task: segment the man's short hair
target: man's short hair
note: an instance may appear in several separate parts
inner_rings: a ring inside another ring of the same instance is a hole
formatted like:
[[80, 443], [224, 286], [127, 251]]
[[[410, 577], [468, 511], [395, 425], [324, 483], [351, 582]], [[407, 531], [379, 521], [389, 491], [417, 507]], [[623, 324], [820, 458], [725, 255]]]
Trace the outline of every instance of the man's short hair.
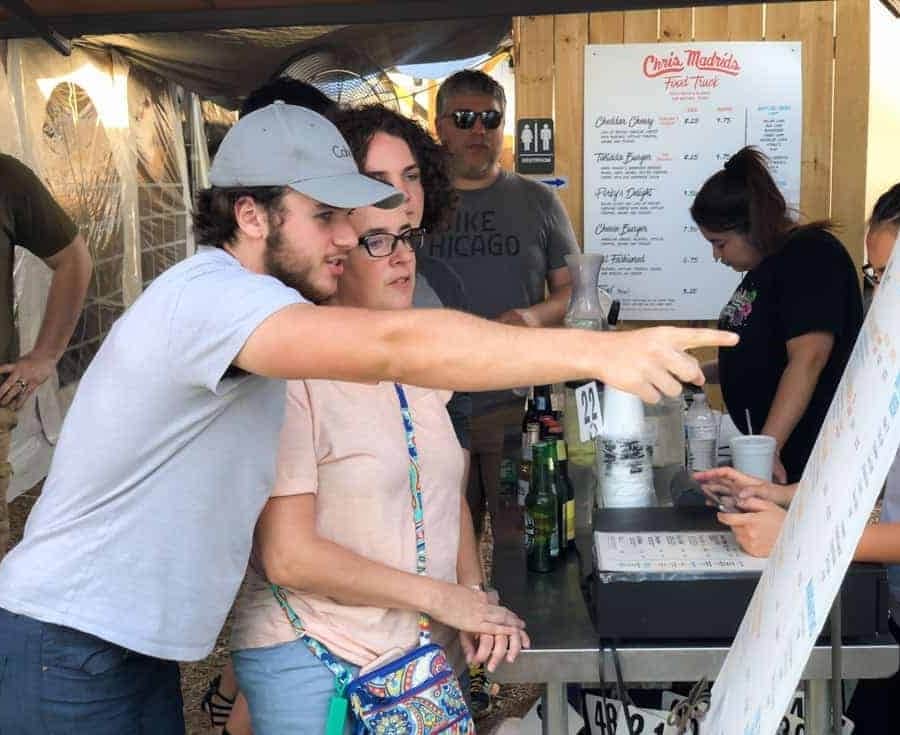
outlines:
[[192, 214], [194, 235], [198, 244], [222, 248], [229, 244], [235, 244], [239, 229], [234, 210], [238, 200], [244, 197], [249, 197], [262, 206], [270, 217], [275, 218], [276, 222], [281, 213], [283, 200], [289, 188], [280, 186], [271, 187], [211, 188], [199, 190], [196, 195], [194, 209]]
[[249, 113], [280, 100], [288, 104], [307, 108], [322, 115], [327, 116], [338, 108], [337, 103], [313, 85], [290, 77], [282, 76], [274, 79], [257, 88], [246, 97], [241, 106], [238, 117], [243, 117]]
[[493, 97], [498, 104], [501, 112], [505, 114], [506, 106], [506, 96], [503, 88], [497, 81], [487, 74], [479, 70], [462, 70], [448, 77], [439, 87], [436, 98], [437, 116], [445, 115], [447, 102], [453, 96], [461, 94], [483, 94]]

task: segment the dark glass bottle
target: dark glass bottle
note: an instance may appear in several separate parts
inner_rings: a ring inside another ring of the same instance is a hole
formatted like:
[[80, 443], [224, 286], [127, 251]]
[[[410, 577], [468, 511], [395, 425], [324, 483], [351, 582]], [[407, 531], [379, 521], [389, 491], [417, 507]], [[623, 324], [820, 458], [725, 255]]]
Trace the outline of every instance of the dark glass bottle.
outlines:
[[557, 527], [557, 499], [552, 486], [554, 467], [550, 443], [540, 442], [532, 447], [533, 457], [530, 490], [526, 500], [525, 519], [526, 560], [528, 570], [543, 573], [552, 571], [555, 567], [559, 546]]
[[576, 527], [575, 496], [574, 487], [568, 475], [568, 469], [567, 448], [565, 440], [561, 438], [557, 438], [556, 448], [560, 481], [559, 492], [563, 507], [563, 520], [564, 532], [561, 536], [561, 546], [572, 550], [575, 546]]

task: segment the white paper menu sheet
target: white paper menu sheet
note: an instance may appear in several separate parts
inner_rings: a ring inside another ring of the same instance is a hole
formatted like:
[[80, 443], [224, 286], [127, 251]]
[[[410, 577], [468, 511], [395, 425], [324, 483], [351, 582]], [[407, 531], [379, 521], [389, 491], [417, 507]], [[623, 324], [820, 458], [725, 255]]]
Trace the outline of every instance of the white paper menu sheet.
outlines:
[[765, 568], [766, 560], [752, 557], [741, 550], [729, 530], [705, 532], [642, 532], [624, 533], [594, 532], [594, 553], [597, 570], [604, 572], [674, 573], [683, 572], [693, 574], [732, 572], [760, 572]]

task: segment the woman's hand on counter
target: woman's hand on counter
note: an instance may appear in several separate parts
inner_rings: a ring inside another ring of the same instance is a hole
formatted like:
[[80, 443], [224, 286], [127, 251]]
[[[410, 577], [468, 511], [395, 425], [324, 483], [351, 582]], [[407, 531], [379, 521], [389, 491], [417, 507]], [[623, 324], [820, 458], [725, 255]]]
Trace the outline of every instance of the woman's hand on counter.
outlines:
[[438, 585], [439, 592], [431, 596], [431, 603], [425, 611], [433, 618], [459, 631], [479, 634], [513, 636], [525, 629], [525, 622], [510, 610], [499, 604], [496, 595], [461, 585], [431, 580]]
[[508, 664], [514, 662], [521, 650], [530, 647], [530, 639], [525, 631], [521, 630], [516, 634], [510, 636], [502, 635], [475, 634], [460, 632], [460, 640], [467, 664], [485, 663], [488, 670], [493, 673], [499, 664], [505, 660]]
[[700, 485], [702, 490], [714, 504], [718, 504], [719, 498], [724, 495], [734, 497], [738, 502], [756, 497], [771, 502], [786, 508], [790, 503], [796, 490], [797, 485], [782, 485], [768, 482], [741, 472], [730, 467], [721, 467], [695, 473], [694, 478]]
[[716, 516], [720, 522], [730, 527], [742, 549], [751, 556], [764, 558], [769, 556], [781, 530], [786, 512], [783, 508], [770, 501], [754, 498], [739, 500], [737, 505], [744, 512], [736, 513], [720, 513]]

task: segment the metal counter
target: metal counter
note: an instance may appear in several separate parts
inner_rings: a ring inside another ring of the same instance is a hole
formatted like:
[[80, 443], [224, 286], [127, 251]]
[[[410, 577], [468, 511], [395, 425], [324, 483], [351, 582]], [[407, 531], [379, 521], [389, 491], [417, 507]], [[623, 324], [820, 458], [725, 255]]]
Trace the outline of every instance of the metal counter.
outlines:
[[[565, 684], [600, 682], [598, 640], [589, 617], [580, 586], [582, 574], [577, 557], [570, 553], [563, 565], [552, 573], [538, 574], [527, 571], [520, 533], [508, 515], [496, 525], [493, 564], [493, 586], [498, 589], [502, 602], [526, 621], [533, 648], [522, 652], [514, 664], [502, 664], [493, 676], [497, 681], [541, 683], [545, 684], [543, 729], [544, 735], [563, 735], [568, 732]], [[703, 677], [714, 680], [729, 649], [724, 644], [631, 645], [623, 641], [618, 648], [624, 681], [632, 683], [695, 681]], [[842, 670], [844, 679], [881, 678], [892, 675], [898, 669], [898, 648], [891, 636], [870, 643], [845, 645], [842, 650]], [[808, 681], [808, 733], [826, 733], [826, 728], [819, 723], [829, 710], [828, 681], [831, 677], [831, 648], [817, 645], [808, 662], [802, 678]], [[581, 534], [577, 543], [582, 553], [584, 575], [591, 571], [590, 534]], [[605, 656], [603, 681], [616, 681], [611, 656]]]

